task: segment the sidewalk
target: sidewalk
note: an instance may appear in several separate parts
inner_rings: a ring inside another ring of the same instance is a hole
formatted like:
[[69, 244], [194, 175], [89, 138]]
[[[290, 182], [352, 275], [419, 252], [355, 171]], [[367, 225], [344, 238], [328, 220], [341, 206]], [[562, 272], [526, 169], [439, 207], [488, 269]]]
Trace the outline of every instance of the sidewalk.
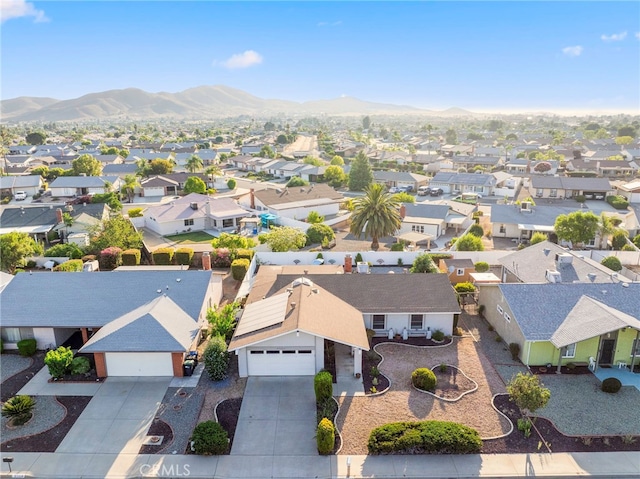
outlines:
[[2, 463], [1, 478], [20, 477], [73, 479], [157, 477], [172, 478], [218, 478], [222, 479], [243, 478], [362, 478], [366, 477], [385, 478], [501, 478], [531, 477], [564, 478], [592, 477], [605, 478], [640, 478], [640, 452], [612, 452], [606, 453], [510, 454], [506, 455], [456, 455], [412, 456], [352, 456], [348, 466], [348, 456], [195, 456], [173, 455], [14, 453], [12, 466], [13, 474], [9, 474], [7, 463]]

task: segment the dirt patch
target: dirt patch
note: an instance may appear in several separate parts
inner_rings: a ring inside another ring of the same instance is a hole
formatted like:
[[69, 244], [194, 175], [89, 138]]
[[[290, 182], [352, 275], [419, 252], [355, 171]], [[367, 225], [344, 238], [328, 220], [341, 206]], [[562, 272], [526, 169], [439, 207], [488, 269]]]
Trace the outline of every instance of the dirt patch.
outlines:
[[218, 406], [216, 412], [218, 419], [218, 421], [227, 432], [230, 440], [229, 452], [230, 450], [234, 439], [240, 412], [242, 402], [242, 398], [233, 398], [222, 401]]
[[466, 393], [473, 391], [476, 385], [472, 380], [465, 376], [463, 372], [453, 366], [443, 365], [434, 368], [433, 371], [436, 377], [436, 387], [433, 392], [437, 397], [450, 400], [455, 400], [460, 399]]
[[165, 422], [159, 419], [154, 419], [147, 433], [148, 436], [163, 436], [162, 444], [154, 445], [152, 444], [142, 445], [139, 451], [139, 454], [157, 454], [164, 448], [169, 446], [173, 440], [173, 432], [171, 427]]

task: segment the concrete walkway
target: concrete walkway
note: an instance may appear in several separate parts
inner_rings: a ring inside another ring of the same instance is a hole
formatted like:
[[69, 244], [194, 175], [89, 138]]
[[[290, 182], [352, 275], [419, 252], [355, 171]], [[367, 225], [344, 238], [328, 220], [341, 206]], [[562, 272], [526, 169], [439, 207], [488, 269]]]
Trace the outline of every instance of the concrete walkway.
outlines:
[[350, 397], [355, 396], [365, 396], [362, 378], [355, 378], [354, 373], [354, 359], [351, 355], [351, 347], [339, 343], [335, 343], [336, 381], [333, 387], [333, 396], [340, 397], [346, 396]]
[[315, 437], [316, 427], [316, 416], [315, 399], [312, 376], [303, 377], [248, 377], [232, 448], [231, 455], [238, 456], [279, 456], [318, 455]]
[[348, 465], [346, 456], [233, 456], [138, 455], [130, 454], [79, 454], [13, 453], [12, 475], [8, 473], [8, 464], [0, 462], [2, 478], [29, 477], [65, 479], [130, 478], [139, 477], [188, 478], [193, 479], [216, 477], [220, 479], [247, 478], [263, 479], [268, 478], [382, 478], [395, 479], [403, 477], [412, 478], [519, 478], [524, 477], [561, 478], [640, 478], [640, 452], [613, 452], [608, 453], [567, 453], [545, 454], [400, 456], [352, 456]]
[[42, 396], [94, 396], [100, 389], [105, 382], [79, 382], [75, 383], [55, 382], [48, 382], [51, 376], [46, 365], [18, 392], [19, 395]]

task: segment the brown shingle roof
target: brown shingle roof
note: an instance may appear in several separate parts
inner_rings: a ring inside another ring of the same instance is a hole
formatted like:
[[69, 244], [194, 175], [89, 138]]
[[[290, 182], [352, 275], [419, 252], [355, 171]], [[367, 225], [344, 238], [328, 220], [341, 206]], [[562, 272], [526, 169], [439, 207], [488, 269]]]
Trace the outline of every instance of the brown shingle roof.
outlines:
[[339, 201], [343, 199], [343, 195], [335, 190], [331, 187], [325, 184], [315, 184], [310, 186], [282, 188], [277, 190], [271, 189], [260, 190], [255, 192], [255, 197], [267, 206], [277, 205], [279, 204], [311, 200], [328, 199]]

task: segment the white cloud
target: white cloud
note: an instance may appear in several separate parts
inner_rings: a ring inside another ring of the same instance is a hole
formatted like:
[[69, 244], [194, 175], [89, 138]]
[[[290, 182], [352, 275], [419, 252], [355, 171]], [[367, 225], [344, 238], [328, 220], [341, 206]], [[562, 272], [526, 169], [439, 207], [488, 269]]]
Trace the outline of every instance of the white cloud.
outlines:
[[[252, 50], [248, 50], [242, 53], [235, 54], [226, 60], [219, 64], [228, 69], [236, 69], [247, 68], [254, 65], [261, 64], [264, 58], [258, 53]], [[214, 60], [214, 65], [217, 64]]]
[[337, 21], [333, 22], [318, 22], [317, 26], [320, 27], [333, 27], [340, 26], [342, 23], [341, 19]]
[[623, 32], [611, 34], [612, 35], [604, 35], [606, 34], [601, 35], [601, 40], [605, 41], [606, 42], [621, 41], [625, 39], [627, 35], [627, 31], [623, 31]]
[[635, 35], [636, 38], [640, 40], [640, 32], [636, 32]]
[[562, 49], [562, 52], [566, 55], [571, 57], [575, 57], [580, 56], [583, 51], [583, 47], [579, 45], [575, 46], [569, 46]]
[[48, 22], [49, 20], [46, 16], [44, 11], [36, 9], [33, 3], [27, 2], [24, 0], [0, 0], [0, 21], [4, 22], [10, 19], [24, 17], [34, 17], [34, 22], [38, 23], [43, 22]]

